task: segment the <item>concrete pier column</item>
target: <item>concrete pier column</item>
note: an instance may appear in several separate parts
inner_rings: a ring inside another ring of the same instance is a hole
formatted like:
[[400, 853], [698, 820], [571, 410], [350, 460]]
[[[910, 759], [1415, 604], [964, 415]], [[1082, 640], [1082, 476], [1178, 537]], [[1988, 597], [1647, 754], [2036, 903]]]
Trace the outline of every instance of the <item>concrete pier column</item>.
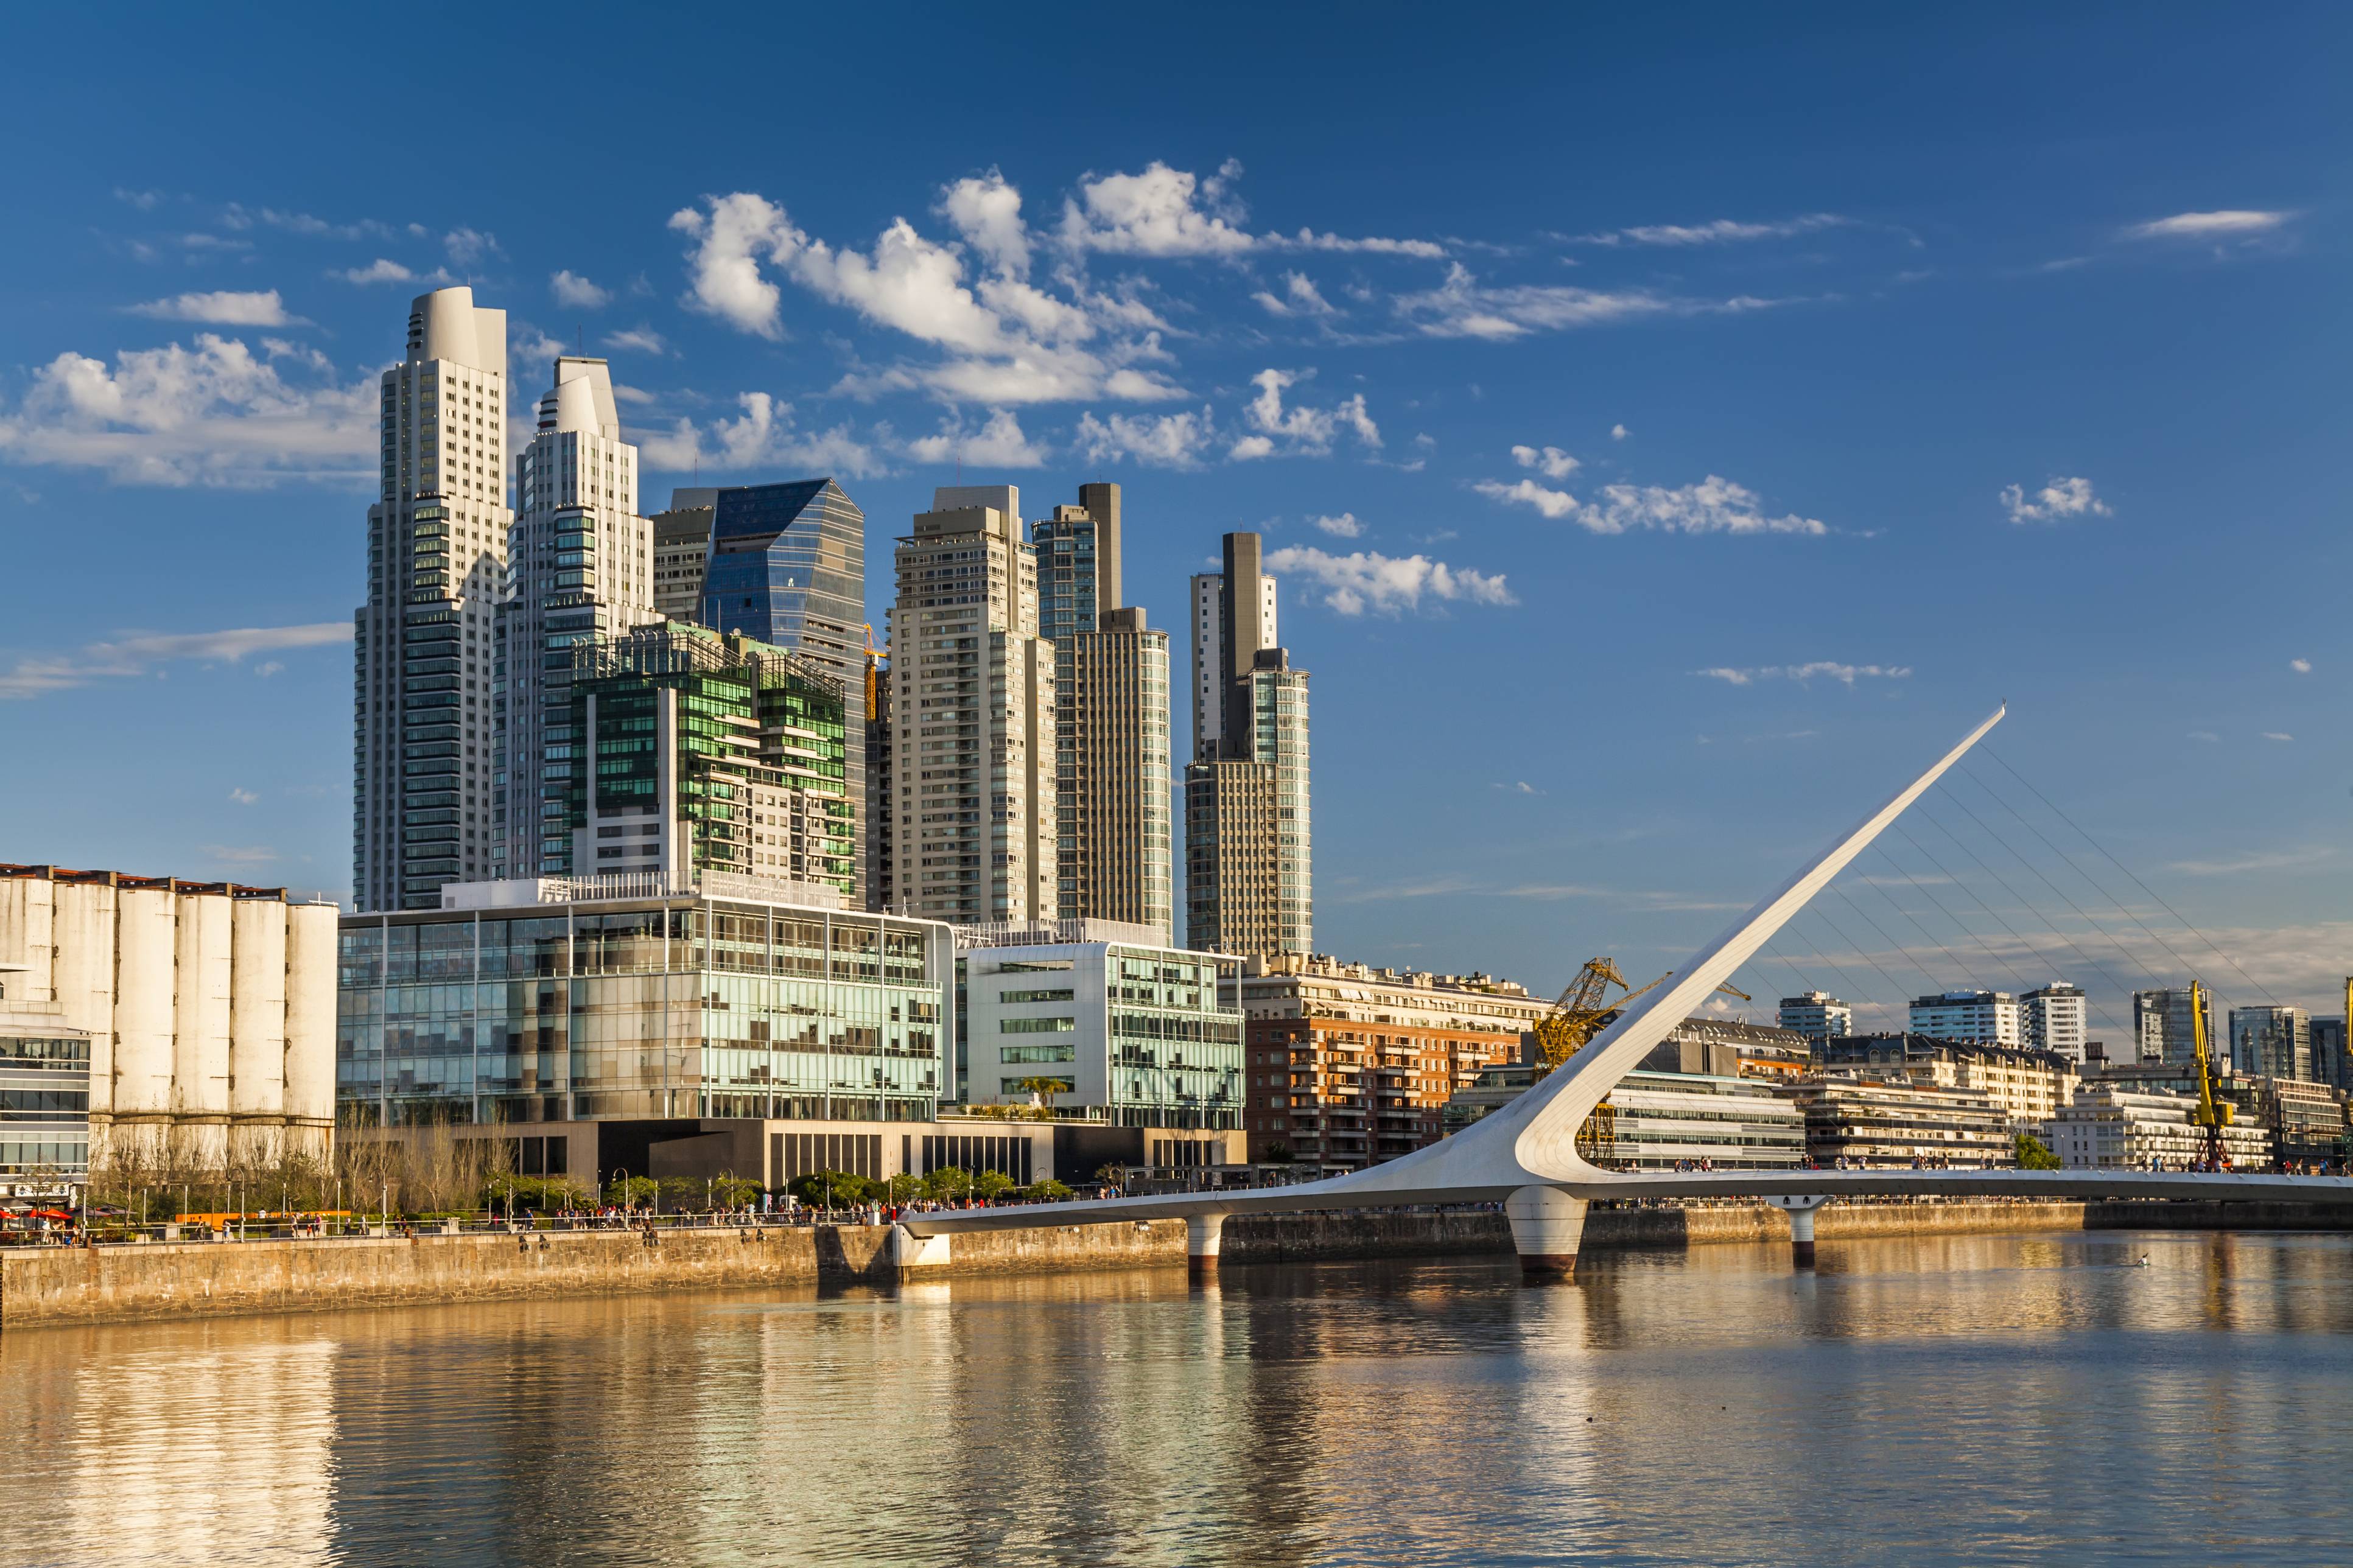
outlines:
[[1800, 1194], [1767, 1197], [1765, 1201], [1788, 1212], [1791, 1230], [1793, 1267], [1810, 1269], [1816, 1263], [1816, 1212], [1827, 1200], [1826, 1194]]
[[936, 1278], [951, 1262], [952, 1237], [945, 1234], [917, 1237], [903, 1225], [893, 1225], [889, 1238], [890, 1258], [902, 1282], [912, 1279]]
[[1220, 1212], [1189, 1215], [1187, 1219], [1187, 1244], [1188, 1276], [1196, 1279], [1213, 1278], [1218, 1269], [1222, 1240], [1222, 1229], [1226, 1215]]
[[1572, 1279], [1588, 1206], [1587, 1202], [1553, 1187], [1535, 1185], [1516, 1189], [1506, 1201], [1505, 1210], [1524, 1278], [1531, 1280]]

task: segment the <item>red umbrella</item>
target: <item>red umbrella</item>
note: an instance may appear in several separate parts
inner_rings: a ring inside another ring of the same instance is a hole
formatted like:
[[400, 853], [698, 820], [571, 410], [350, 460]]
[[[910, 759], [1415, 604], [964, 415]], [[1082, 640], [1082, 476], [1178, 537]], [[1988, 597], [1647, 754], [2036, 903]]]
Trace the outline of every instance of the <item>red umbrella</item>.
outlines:
[[70, 1222], [74, 1216], [69, 1213], [53, 1209], [33, 1210], [28, 1217], [47, 1219], [64, 1222]]

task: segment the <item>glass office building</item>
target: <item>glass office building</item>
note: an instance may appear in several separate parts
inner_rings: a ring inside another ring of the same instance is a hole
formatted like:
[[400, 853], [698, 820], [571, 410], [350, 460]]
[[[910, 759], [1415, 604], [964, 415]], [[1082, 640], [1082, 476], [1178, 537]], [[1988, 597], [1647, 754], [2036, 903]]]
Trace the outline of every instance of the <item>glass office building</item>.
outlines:
[[[90, 1037], [82, 1031], [65, 1027], [59, 1019], [10, 1016], [0, 1010], [0, 1197], [69, 1199], [87, 1184], [90, 1166]], [[0, 1008], [5, 1008], [5, 989], [0, 989]]]
[[[865, 605], [864, 515], [831, 478], [780, 484], [723, 488], [711, 492], [714, 521], [699, 618], [710, 629], [744, 635], [814, 660], [841, 683], [844, 693], [864, 691], [868, 617]], [[865, 759], [862, 748], [849, 749], [845, 795], [859, 819], [865, 816]], [[868, 833], [861, 820], [854, 833], [853, 886], [864, 889]]]
[[[452, 889], [452, 902], [480, 901], [481, 907], [344, 918], [340, 937], [338, 1109], [361, 1125], [716, 1118], [892, 1122], [931, 1121], [946, 1091], [955, 947], [944, 923], [763, 900], [735, 879], [704, 877], [699, 891], [661, 893], [661, 879], [646, 877], [481, 884]], [[521, 901], [569, 891], [570, 902]]]

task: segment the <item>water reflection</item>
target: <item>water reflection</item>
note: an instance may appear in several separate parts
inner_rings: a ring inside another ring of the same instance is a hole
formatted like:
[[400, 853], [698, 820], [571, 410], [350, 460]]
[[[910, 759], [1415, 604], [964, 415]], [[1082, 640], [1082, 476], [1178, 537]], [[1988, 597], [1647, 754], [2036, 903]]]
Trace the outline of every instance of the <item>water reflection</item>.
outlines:
[[0, 1338], [0, 1423], [16, 1437], [17, 1499], [0, 1546], [2, 1563], [2000, 1563], [2057, 1555], [2165, 1562], [2334, 1560], [2348, 1520], [2338, 1480], [2353, 1455], [2353, 1245], [2339, 1237], [2173, 1235], [1933, 1238], [1826, 1244], [1819, 1272], [1793, 1273], [1780, 1247], [1591, 1257], [1577, 1287], [1523, 1289], [1508, 1259], [1228, 1269], [1220, 1283], [1188, 1290], [1181, 1268], [789, 1295], [610, 1300], [11, 1333]]

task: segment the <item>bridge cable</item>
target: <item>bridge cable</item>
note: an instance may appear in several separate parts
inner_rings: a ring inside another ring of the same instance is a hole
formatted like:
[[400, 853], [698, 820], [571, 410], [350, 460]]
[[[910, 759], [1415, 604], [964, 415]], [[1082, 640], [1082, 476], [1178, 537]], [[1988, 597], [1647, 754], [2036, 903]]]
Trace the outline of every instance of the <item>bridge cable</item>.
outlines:
[[2126, 865], [2070, 817], [2004, 759], [1988, 748], [1989, 754], [2073, 830], [2208, 948], [2225, 962], [2274, 1005], [2278, 1005], [2277, 999], [2263, 985], [2155, 891]]
[[1964, 963], [1913, 914], [1897, 903], [1883, 885], [1870, 879], [1865, 879], [1866, 882], [1882, 894], [1883, 900], [1912, 923], [1915, 929], [1951, 963], [1959, 979], [1955, 984], [1966, 983], [1969, 974], [1969, 966]]
[[[1901, 995], [1905, 989], [1881, 966], [1871, 953], [1847, 937], [1841, 929], [1837, 927], [1828, 915], [1817, 906], [1809, 905], [1809, 910], [1821, 919], [1841, 943], [1847, 946], [1877, 972], [1895, 994]], [[1868, 990], [1858, 990], [1857, 996], [1868, 996]]]
[[2048, 878], [2038, 865], [1997, 834], [1957, 794], [1947, 789], [1947, 797], [2003, 848], [2022, 864], [2117, 951], [2128, 970], [2153, 978], [2158, 977], [2144, 962], [2134, 957], [2109, 931]]
[[[1851, 977], [1823, 953], [1814, 950], [1813, 945], [1810, 943], [1806, 945], [1806, 952], [1820, 962], [1831, 973], [1838, 977], [1842, 986], [1858, 998], [1867, 997], [1867, 989], [1856, 986]], [[1796, 936], [1792, 927], [1784, 927], [1791, 931], [1793, 942]]]
[[1932, 989], [1940, 986], [1936, 977], [1914, 958], [1909, 949], [1897, 942], [1886, 932], [1840, 888], [1833, 884], [1829, 890], [1836, 896], [1861, 920], [1879, 935], [1885, 943], [1927, 980]]
[[[1883, 848], [1878, 850], [1883, 859], [1895, 869], [1951, 921], [1977, 942], [1978, 946], [2017, 983], [2021, 993], [2031, 989], [2021, 973], [2002, 955], [1997, 952], [1984, 937], [1960, 921], [1924, 885], [1920, 883]], [[1902, 836], [1916, 848], [1920, 847], [1907, 832]], [[1950, 874], [1938, 865], [1937, 870], [1950, 880]], [[1935, 865], [1934, 858], [1930, 857], [1931, 863]], [[1899, 825], [1898, 831], [1903, 832]]]
[[2014, 806], [1963, 764], [1963, 770], [2014, 817], [2106, 900], [2178, 963], [2185, 977], [2194, 974], [2196, 966], [2112, 895]]
[[[2117, 992], [2129, 995], [2137, 987], [2123, 983], [2082, 948], [2036, 905], [2031, 902], [1943, 822], [1922, 810], [1920, 815], [1936, 827], [2023, 908], [2031, 912], [2089, 968], [2097, 973]], [[2143, 973], [2137, 963], [2130, 963], [2134, 973]]]

